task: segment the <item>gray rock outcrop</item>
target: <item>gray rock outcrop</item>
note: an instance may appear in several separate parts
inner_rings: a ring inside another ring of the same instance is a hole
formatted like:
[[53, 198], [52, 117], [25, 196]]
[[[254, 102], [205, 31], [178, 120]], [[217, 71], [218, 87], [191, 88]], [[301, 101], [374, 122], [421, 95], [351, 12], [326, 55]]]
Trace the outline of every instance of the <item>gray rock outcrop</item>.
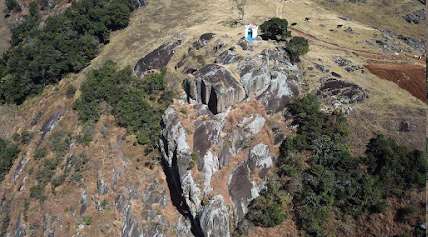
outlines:
[[424, 21], [425, 21], [426, 18], [425, 13], [425, 9], [420, 9], [415, 11], [414, 11], [404, 16], [403, 15], [404, 20], [405, 20], [409, 23], [418, 24]]
[[135, 74], [139, 77], [144, 77], [145, 74], [150, 72], [153, 70], [159, 70], [163, 68], [168, 64], [172, 57], [175, 53], [175, 49], [181, 44], [181, 39], [171, 43], [167, 43], [162, 45], [139, 60], [134, 68]]
[[198, 71], [195, 76], [195, 80], [188, 81], [189, 85], [188, 96], [200, 103], [207, 105], [212, 113], [215, 114], [223, 112], [227, 110], [231, 106], [242, 101], [245, 97], [245, 92], [243, 88], [227, 69], [217, 64], [209, 64]]
[[213, 33], [205, 33], [201, 35], [198, 40], [193, 43], [193, 48], [198, 49], [199, 49], [207, 45], [209, 41], [211, 41], [215, 36], [215, 34]]
[[236, 53], [235, 49], [232, 47], [222, 52], [216, 59], [216, 63], [222, 64], [225, 65], [234, 63], [240, 60], [240, 56]]
[[256, 98], [264, 104], [267, 108], [269, 110], [274, 112], [279, 110], [285, 106], [291, 97], [298, 95], [298, 88], [297, 81], [300, 76], [300, 72], [296, 65], [291, 64], [285, 51], [281, 49], [266, 49], [259, 56], [252, 58], [247, 58], [238, 65], [240, 72], [240, 80], [249, 98]]
[[205, 237], [230, 237], [229, 222], [229, 215], [228, 210], [223, 200], [223, 196], [217, 195], [213, 199], [209, 201], [208, 205], [205, 206], [202, 212], [200, 220], [200, 224], [203, 231]]

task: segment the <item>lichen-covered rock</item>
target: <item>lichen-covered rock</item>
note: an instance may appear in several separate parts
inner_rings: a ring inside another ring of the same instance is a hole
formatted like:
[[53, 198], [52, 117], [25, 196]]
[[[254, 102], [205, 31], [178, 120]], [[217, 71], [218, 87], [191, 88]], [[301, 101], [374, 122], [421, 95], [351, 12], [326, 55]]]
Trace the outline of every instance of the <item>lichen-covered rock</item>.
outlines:
[[275, 112], [283, 108], [289, 101], [291, 97], [298, 95], [299, 91], [297, 82], [300, 77], [300, 71], [296, 65], [291, 64], [285, 51], [281, 49], [267, 49], [256, 57], [246, 59], [239, 63], [238, 67], [240, 72], [240, 80], [245, 90], [248, 97], [252, 98], [256, 98], [264, 104], [269, 111]]
[[191, 99], [194, 99], [200, 103], [208, 105], [210, 111], [214, 114], [220, 113], [226, 111], [231, 106], [242, 101], [245, 97], [245, 92], [243, 88], [227, 69], [217, 64], [209, 64], [198, 71], [195, 76], [195, 80], [188, 83], [192, 84], [189, 91], [193, 91], [188, 94], [189, 97], [195, 96]]
[[209, 201], [208, 205], [205, 206], [202, 212], [200, 219], [200, 225], [205, 237], [230, 237], [229, 222], [229, 215], [228, 210], [225, 204], [222, 196], [218, 195], [213, 198], [213, 199]]
[[338, 101], [343, 104], [351, 104], [364, 101], [368, 97], [368, 93], [364, 89], [357, 85], [347, 81], [339, 80], [333, 78], [329, 78], [324, 80], [319, 90], [318, 89], [318, 94], [323, 98], [327, 98], [331, 99], [332, 98]]
[[207, 45], [209, 41], [211, 41], [215, 36], [215, 34], [213, 33], [205, 33], [201, 35], [198, 40], [193, 43], [193, 48], [198, 49], [199, 49]]
[[421, 22], [425, 21], [426, 18], [425, 13], [425, 9], [421, 9], [414, 11], [402, 17], [409, 23], [419, 24]]
[[196, 184], [189, 169], [191, 162], [191, 152], [190, 147], [187, 143], [186, 138], [186, 132], [179, 120], [175, 110], [170, 107], [166, 111], [162, 119], [163, 124], [163, 128], [161, 132], [160, 146], [162, 157], [166, 163], [166, 167], [167, 175], [171, 180], [179, 199], [182, 199], [186, 204], [182, 207], [187, 209], [194, 218], [200, 209], [201, 199], [201, 195], [200, 190]]
[[236, 52], [234, 48], [232, 47], [222, 52], [216, 59], [216, 63], [222, 64], [224, 65], [231, 64], [237, 62], [240, 58], [240, 57]]
[[[233, 172], [230, 178], [229, 189], [234, 204], [235, 212], [237, 217], [236, 222], [240, 222], [248, 211], [247, 207], [252, 200], [259, 196], [260, 191], [264, 188], [265, 183], [263, 179], [266, 175], [268, 170], [272, 165], [273, 161], [268, 146], [264, 144], [258, 144], [252, 148], [249, 153], [249, 158], [240, 164]], [[257, 181], [253, 180], [254, 175], [260, 177], [261, 179]]]
[[175, 53], [175, 49], [181, 44], [181, 39], [171, 43], [167, 43], [162, 45], [139, 60], [134, 68], [135, 74], [139, 77], [144, 77], [145, 74], [153, 70], [159, 70], [163, 68], [168, 64], [172, 57]]

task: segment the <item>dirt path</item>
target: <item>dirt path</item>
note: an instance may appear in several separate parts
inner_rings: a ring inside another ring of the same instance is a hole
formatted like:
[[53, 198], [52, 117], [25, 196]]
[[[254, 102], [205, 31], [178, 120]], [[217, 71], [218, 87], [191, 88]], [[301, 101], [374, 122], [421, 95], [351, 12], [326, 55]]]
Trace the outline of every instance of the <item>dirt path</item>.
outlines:
[[[385, 64], [394, 63], [407, 63], [411, 60], [416, 60], [413, 55], [407, 53], [403, 53], [399, 55], [391, 55], [379, 53], [371, 51], [358, 49], [348, 48], [340, 45], [336, 43], [329, 42], [325, 40], [320, 39], [315, 36], [298, 29], [291, 27], [290, 26], [290, 30], [296, 35], [304, 37], [308, 39], [311, 43], [328, 49], [335, 50], [343, 51], [345, 52], [354, 54], [367, 60], [371, 63], [387, 63]], [[421, 59], [416, 63], [421, 65], [421, 66], [425, 65], [425, 59]]]

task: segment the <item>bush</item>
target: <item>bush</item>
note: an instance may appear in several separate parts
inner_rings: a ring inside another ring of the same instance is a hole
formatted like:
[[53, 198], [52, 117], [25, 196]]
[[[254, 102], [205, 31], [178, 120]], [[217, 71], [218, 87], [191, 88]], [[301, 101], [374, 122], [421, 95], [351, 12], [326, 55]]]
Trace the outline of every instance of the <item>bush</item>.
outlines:
[[33, 137], [33, 134], [31, 132], [27, 131], [22, 131], [24, 132], [17, 134], [19, 133], [14, 134], [12, 138], [14, 142], [19, 143], [23, 145], [28, 145], [31, 141]]
[[92, 140], [93, 134], [95, 130], [95, 125], [93, 122], [89, 121], [83, 125], [82, 133], [78, 138], [78, 142], [85, 145], [89, 145]]
[[72, 85], [68, 85], [66, 90], [66, 94], [65, 92], [67, 98], [73, 98], [75, 94], [76, 90], [76, 88]]
[[262, 34], [262, 38], [266, 40], [266, 39], [277, 40], [285, 40], [286, 38], [291, 36], [291, 34], [288, 30], [288, 22], [286, 19], [282, 19], [274, 17], [260, 25], [260, 27]]
[[59, 131], [52, 134], [48, 141], [51, 149], [55, 154], [58, 158], [60, 158], [64, 156], [68, 151], [72, 142], [69, 134], [63, 131]]
[[269, 183], [267, 189], [260, 194], [260, 196], [255, 199], [249, 204], [248, 208], [248, 212], [246, 218], [258, 226], [267, 227], [273, 227], [280, 224], [284, 221], [287, 216], [284, 210], [284, 195], [277, 184], [273, 183]]
[[21, 11], [21, 8], [18, 2], [16, 1], [18, 0], [6, 0], [6, 7], [8, 11]]
[[44, 147], [40, 148], [37, 148], [34, 152], [33, 157], [38, 160], [42, 159], [43, 158], [47, 155], [47, 149]]
[[0, 182], [3, 181], [4, 177], [9, 171], [18, 155], [20, 151], [16, 145], [6, 140], [4, 140], [0, 138]]
[[303, 55], [309, 52], [309, 45], [308, 40], [303, 37], [293, 37], [288, 43], [286, 49], [290, 55], [293, 60], [298, 60], [299, 56]]
[[40, 201], [44, 201], [46, 198], [44, 194], [44, 187], [40, 185], [36, 185], [30, 188], [30, 196], [31, 198], [38, 199]]
[[426, 174], [428, 167], [427, 161], [422, 152], [417, 150], [411, 151], [404, 147], [397, 145], [393, 139], [386, 138], [382, 135], [379, 135], [371, 140], [367, 146], [366, 154], [367, 156], [365, 160], [369, 174], [377, 176], [383, 187], [388, 195], [394, 195], [401, 196], [408, 192], [409, 189], [416, 188], [425, 188]]
[[91, 225], [92, 223], [92, 217], [88, 216], [84, 216], [82, 221], [84, 225]]

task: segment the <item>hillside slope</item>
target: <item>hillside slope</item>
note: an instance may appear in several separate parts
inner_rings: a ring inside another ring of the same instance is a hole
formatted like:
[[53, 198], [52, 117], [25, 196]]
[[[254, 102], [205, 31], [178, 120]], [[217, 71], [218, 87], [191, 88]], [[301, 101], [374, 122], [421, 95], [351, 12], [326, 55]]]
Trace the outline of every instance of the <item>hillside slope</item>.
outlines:
[[[394, 34], [387, 34], [366, 22], [341, 19], [342, 15], [332, 9], [327, 10], [317, 0], [246, 0], [243, 21], [239, 22], [238, 0], [199, 1], [191, 0], [160, 0], [148, 2], [146, 7], [134, 11], [128, 28], [112, 33], [110, 41], [83, 72], [68, 75], [58, 84], [46, 87], [41, 94], [28, 99], [20, 106], [0, 105], [0, 137], [12, 141], [15, 134], [30, 134], [28, 142], [17, 139], [21, 152], [0, 186], [0, 236], [199, 236], [229, 236], [243, 219], [250, 201], [259, 195], [273, 169], [271, 165], [277, 158], [280, 141], [296, 132], [288, 120], [283, 117], [284, 102], [312, 92], [323, 93], [320, 89], [329, 78], [346, 81], [364, 95], [364, 100], [348, 104], [323, 98], [322, 102], [324, 111], [339, 109], [345, 112], [350, 125], [350, 146], [353, 156], [362, 155], [369, 140], [379, 132], [412, 149], [425, 150], [427, 104], [393, 82], [379, 78], [364, 67], [368, 64], [411, 64], [426, 71], [425, 62], [415, 57], [425, 53]], [[172, 58], [166, 65], [168, 86], [175, 89], [175, 100], [164, 115], [160, 151], [147, 152], [147, 146], [138, 145], [135, 136], [119, 125], [106, 104], [105, 112], [94, 125], [82, 124], [73, 104], [82, 92], [69, 93], [70, 86], [79, 89], [91, 69], [100, 68], [107, 60], [112, 60], [121, 68], [134, 67], [142, 58], [163, 44], [180, 41], [180, 46], [173, 49]], [[297, 66], [291, 64], [280, 44], [272, 41], [256, 41], [250, 50], [241, 49], [240, 43], [243, 33], [243, 23], [261, 23], [274, 16], [285, 18], [291, 23], [298, 23], [291, 27], [292, 34], [306, 37], [310, 44], [310, 51]], [[389, 199], [390, 208], [381, 214], [366, 215], [342, 228], [348, 236], [394, 236], [411, 231], [417, 223], [414, 219], [408, 223], [398, 223], [394, 218], [395, 210], [406, 205], [425, 206], [422, 190], [411, 192], [408, 200]], [[202, 96], [186, 94], [182, 86], [186, 79], [210, 81], [209, 72], [220, 73], [220, 78], [232, 78], [224, 88], [234, 88], [237, 96], [230, 97], [228, 93], [215, 95], [215, 102], [204, 105]], [[250, 227], [248, 236], [297, 236], [303, 234], [291, 217], [280, 225], [272, 228]], [[244, 86], [244, 66], [255, 61], [249, 67], [254, 71], [265, 66], [282, 80], [269, 80], [253, 91]], [[214, 33], [215, 37], [195, 50], [195, 44], [204, 33]], [[397, 33], [421, 37], [416, 31], [423, 30], [424, 24], [418, 24], [413, 31]], [[41, 177], [50, 180], [42, 190], [34, 189]], [[220, 53], [234, 51], [236, 57], [229, 63]], [[59, 162], [49, 172], [47, 160], [59, 158]], [[215, 63], [221, 65], [221, 69], [211, 66], [205, 75], [202, 68]], [[37, 155], [41, 148], [47, 148], [44, 157]], [[334, 229], [334, 223], [329, 223], [329, 228]], [[92, 139], [85, 141], [86, 134]], [[388, 47], [378, 44], [383, 41]], [[417, 220], [424, 214], [418, 213]]]

